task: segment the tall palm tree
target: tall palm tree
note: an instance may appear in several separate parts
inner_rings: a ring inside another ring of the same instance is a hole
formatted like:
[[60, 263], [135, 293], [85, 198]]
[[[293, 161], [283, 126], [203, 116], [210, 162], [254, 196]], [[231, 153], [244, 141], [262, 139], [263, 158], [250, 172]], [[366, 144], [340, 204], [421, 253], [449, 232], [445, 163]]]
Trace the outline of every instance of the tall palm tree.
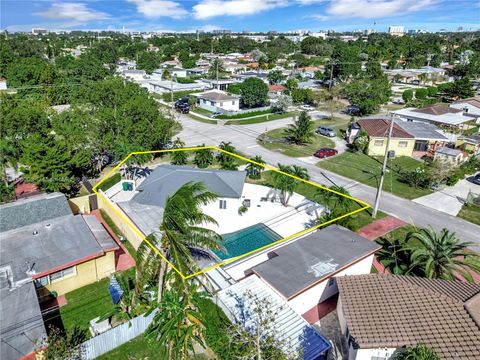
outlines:
[[[290, 176], [277, 172], [273, 172], [272, 176], [273, 184], [274, 188], [280, 192], [280, 198], [282, 205], [287, 206], [290, 198], [295, 190], [296, 184], [296, 180]], [[292, 170], [290, 166], [281, 164], [277, 164], [279, 170], [287, 174], [291, 174]]]
[[[260, 179], [263, 168], [261, 165], [265, 164], [265, 162], [261, 156], [257, 155], [254, 157], [250, 159], [256, 163], [249, 162], [246, 167], [247, 174], [249, 178], [254, 179]], [[262, 164], [260, 165], [256, 165], [258, 164]]]
[[[237, 167], [236, 160], [233, 156], [223, 152], [219, 152], [216, 158], [220, 164], [220, 168], [226, 170], [237, 170]], [[219, 148], [230, 153], [236, 153], [236, 150], [234, 146], [229, 142], [222, 141], [219, 145]]]
[[[200, 168], [206, 168], [213, 163], [214, 159], [213, 151], [210, 149], [200, 149], [195, 151], [194, 160], [193, 159], [194, 164], [198, 166]], [[200, 146], [205, 146], [205, 144], [204, 144]]]
[[480, 256], [467, 248], [475, 244], [470, 242], [460, 242], [453, 233], [444, 228], [438, 233], [431, 227], [412, 232], [407, 235], [407, 244], [405, 249], [411, 252], [412, 267], [418, 267], [422, 273], [416, 275], [422, 275], [428, 278], [436, 278], [450, 280], [455, 279], [455, 273], [458, 273], [468, 281], [473, 282], [473, 278], [469, 270], [480, 274]]
[[[208, 191], [202, 183], [196, 182], [190, 182], [183, 185], [172, 195], [167, 198], [164, 210], [162, 222], [159, 227], [161, 238], [152, 241], [165, 258], [169, 260], [176, 269], [184, 275], [198, 269], [194, 257], [210, 257], [209, 250], [223, 250], [221, 243], [222, 237], [214, 231], [202, 227], [204, 224], [218, 224], [212, 217], [203, 213], [200, 207], [217, 199], [217, 195]], [[158, 277], [158, 298], [160, 302], [165, 284], [165, 278], [168, 268], [168, 263], [161, 259], [159, 266]], [[154, 252], [150, 251], [149, 256], [157, 256]]]
[[310, 117], [306, 111], [302, 111], [298, 117], [293, 123], [288, 125], [287, 129], [285, 129], [285, 134], [287, 137], [287, 139], [296, 144], [301, 145], [310, 142], [310, 140], [314, 135], [314, 124]]
[[307, 169], [299, 166], [297, 165], [292, 165], [289, 170], [289, 173], [301, 179], [306, 180], [310, 180], [310, 176]]
[[198, 291], [198, 285], [192, 282], [189, 283], [184, 280], [180, 280], [183, 291], [173, 288], [169, 289], [158, 305], [158, 311], [155, 316], [152, 323], [146, 331], [146, 339], [153, 339], [161, 346], [159, 354], [162, 358], [176, 360], [187, 360], [194, 352], [194, 345], [197, 344], [205, 349], [204, 334], [205, 327], [202, 314], [198, 309], [198, 302], [203, 299], [207, 298], [207, 293]]
[[[186, 151], [175, 151], [171, 153], [171, 164], [176, 165], [186, 165], [188, 161], [188, 155]], [[173, 148], [176, 149], [180, 149], [184, 147], [185, 147], [185, 143], [179, 138], [177, 137], [173, 143]]]

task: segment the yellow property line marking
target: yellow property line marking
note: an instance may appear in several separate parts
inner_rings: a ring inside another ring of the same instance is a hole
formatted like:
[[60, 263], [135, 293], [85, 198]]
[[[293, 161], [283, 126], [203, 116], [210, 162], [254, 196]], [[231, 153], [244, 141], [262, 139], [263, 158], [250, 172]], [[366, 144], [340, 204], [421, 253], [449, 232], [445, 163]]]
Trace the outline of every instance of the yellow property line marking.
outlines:
[[[284, 172], [274, 167], [267, 164], [262, 164], [240, 155], [223, 150], [215, 146], [200, 146], [196, 147], [192, 147], [176, 149], [160, 150], [150, 151], [132, 152], [101, 179], [93, 188], [94, 193], [112, 210], [117, 214], [122, 221], [123, 221], [164, 260], [185, 280], [201, 274], [218, 267], [235, 261], [254, 253], [268, 248], [296, 237], [302, 235], [306, 234], [324, 226], [354, 214], [370, 208], [370, 205], [364, 201], [328, 188], [324, 186], [311, 181], [302, 179], [298, 177]], [[122, 213], [113, 207], [110, 202], [96, 189], [133, 155], [137, 155], [163, 153], [169, 153], [177, 151], [190, 151], [203, 150], [206, 149], [215, 150], [232, 156], [270, 170], [293, 178], [304, 183], [329, 191], [337, 195], [342, 196], [363, 205], [363, 207], [345, 214], [323, 223], [318, 224], [314, 226], [278, 240], [272, 243], [253, 250], [246, 253], [223, 261], [192, 274], [186, 276], [179, 271], [146, 237], [135, 225], [133, 222]]]

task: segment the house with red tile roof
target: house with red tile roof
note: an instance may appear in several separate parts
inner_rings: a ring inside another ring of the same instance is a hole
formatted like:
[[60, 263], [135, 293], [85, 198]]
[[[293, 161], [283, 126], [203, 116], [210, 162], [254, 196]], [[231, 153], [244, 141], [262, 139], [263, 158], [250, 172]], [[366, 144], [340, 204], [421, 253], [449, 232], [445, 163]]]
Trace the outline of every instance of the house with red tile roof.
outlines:
[[342, 333], [348, 345], [348, 360], [373, 359], [391, 359], [393, 355], [404, 348], [423, 344], [431, 348], [441, 359], [450, 360], [462, 359], [467, 360], [479, 359], [480, 350], [480, 285], [471, 283], [395, 275], [370, 274], [353, 276], [338, 277], [337, 282], [340, 294], [337, 306], [337, 313]]

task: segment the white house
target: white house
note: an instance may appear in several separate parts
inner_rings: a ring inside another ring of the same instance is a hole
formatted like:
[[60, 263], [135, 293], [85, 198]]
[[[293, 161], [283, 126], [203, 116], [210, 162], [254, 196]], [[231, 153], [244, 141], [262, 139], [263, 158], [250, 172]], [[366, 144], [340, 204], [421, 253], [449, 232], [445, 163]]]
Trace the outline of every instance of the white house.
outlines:
[[398, 119], [405, 121], [412, 121], [427, 122], [439, 126], [453, 127], [459, 129], [469, 128], [465, 123], [471, 121], [472, 118], [463, 114], [463, 110], [454, 108], [440, 104], [418, 109], [416, 108], [406, 108], [394, 111], [393, 114], [395, 114]]
[[469, 359], [477, 359], [480, 352], [480, 285], [457, 281], [450, 281], [407, 276], [379, 274], [337, 277], [337, 281], [340, 293], [337, 305], [337, 313], [341, 330], [348, 346], [348, 360], [388, 360], [404, 348], [423, 344], [431, 348], [442, 359], [448, 360]]
[[436, 150], [434, 157], [434, 160], [438, 160], [442, 162], [446, 165], [453, 166], [458, 166], [468, 159], [468, 154], [463, 151], [459, 149], [454, 149], [446, 147], [441, 147]]
[[123, 70], [121, 76], [127, 79], [134, 81], [142, 81], [147, 79], [148, 77], [145, 71], [146, 70]]
[[178, 83], [174, 81], [167, 80], [163, 81], [159, 80], [150, 80], [145, 87], [151, 92], [153, 92], [161, 94], [173, 91], [173, 92], [182, 91], [200, 91], [205, 89], [205, 85], [203, 83], [199, 82], [183, 84], [184, 83]]
[[238, 96], [230, 95], [222, 91], [216, 90], [210, 91], [198, 94], [194, 94], [197, 98], [199, 107], [211, 111], [221, 111], [219, 112], [228, 111], [239, 111], [240, 99]]
[[476, 96], [474, 97], [457, 101], [449, 106], [452, 108], [462, 110], [464, 115], [473, 117], [477, 119], [477, 124], [480, 120], [480, 96]]
[[168, 70], [173, 77], [178, 77], [182, 78], [187, 77], [187, 70], [182, 68], [176, 67], [169, 69]]

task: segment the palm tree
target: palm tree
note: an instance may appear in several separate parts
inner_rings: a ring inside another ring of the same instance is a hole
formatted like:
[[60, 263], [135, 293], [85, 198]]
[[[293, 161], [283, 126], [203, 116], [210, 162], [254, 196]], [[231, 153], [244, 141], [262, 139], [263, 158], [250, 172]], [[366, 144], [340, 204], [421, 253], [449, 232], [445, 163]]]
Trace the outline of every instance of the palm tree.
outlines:
[[256, 156], [250, 159], [254, 162], [249, 162], [246, 167], [247, 174], [249, 178], [254, 179], [260, 179], [261, 177], [261, 173], [264, 168], [262, 165], [265, 164], [265, 162], [261, 156], [257, 155]]
[[[226, 170], [237, 170], [237, 165], [234, 157], [233, 156], [223, 152], [219, 152], [217, 156], [217, 159], [220, 165], [220, 168]], [[219, 146], [219, 148], [230, 153], [235, 153], [236, 151], [235, 147], [229, 142], [222, 141]]]
[[223, 61], [218, 58], [214, 58], [210, 64], [210, 65], [209, 69], [207, 73], [207, 77], [210, 79], [214, 79], [221, 78], [224, 73], [226, 72]]
[[[197, 268], [194, 257], [210, 257], [209, 250], [224, 250], [221, 245], [222, 237], [214, 231], [208, 229], [201, 226], [208, 224], [218, 224], [215, 220], [201, 210], [200, 206], [208, 204], [218, 198], [217, 195], [206, 190], [205, 186], [201, 183], [197, 182], [189, 182], [180, 187], [173, 195], [168, 197], [166, 201], [162, 222], [159, 227], [162, 236], [155, 244], [162, 254], [166, 258], [175, 266], [177, 270], [183, 274], [187, 274]], [[164, 284], [168, 265], [163, 259], [160, 263], [159, 276], [158, 298], [160, 299]]]
[[[171, 155], [171, 164], [176, 165], [186, 165], [188, 161], [188, 156], [186, 151], [173, 151]], [[184, 147], [185, 147], [185, 143], [182, 141], [177, 137], [174, 142], [173, 144], [173, 148], [176, 149], [180, 149]]]
[[473, 278], [469, 270], [480, 274], [480, 256], [467, 248], [475, 244], [470, 242], [461, 242], [456, 238], [455, 233], [451, 233], [445, 228], [440, 231], [440, 233], [436, 233], [432, 227], [412, 232], [407, 235], [407, 243], [405, 250], [410, 251], [412, 266], [420, 269], [421, 273], [416, 275], [422, 275], [428, 278], [436, 278], [450, 280], [455, 279], [455, 273], [459, 274], [469, 282], [473, 282]]
[[293, 165], [290, 167], [290, 171], [289, 173], [301, 179], [306, 180], [310, 180], [310, 177], [307, 169], [299, 166], [297, 165]]
[[296, 144], [301, 145], [310, 142], [310, 140], [314, 135], [314, 124], [310, 117], [306, 111], [302, 111], [299, 116], [297, 120], [295, 120], [293, 124], [289, 124], [288, 128], [285, 131], [288, 140]]
[[[200, 149], [195, 151], [194, 160], [194, 164], [198, 166], [200, 168], [206, 168], [213, 163], [214, 159], [213, 151], [210, 149]], [[200, 146], [205, 146], [205, 144], [204, 144]]]
[[[281, 195], [280, 198], [282, 205], [287, 206], [290, 198], [293, 193], [296, 186], [295, 179], [290, 176], [277, 172], [273, 172], [272, 176], [273, 184], [274, 188], [280, 191]], [[278, 164], [278, 169], [284, 173], [291, 174], [292, 170], [290, 166], [281, 164]]]
[[7, 172], [8, 165], [15, 169], [13, 170], [18, 170], [18, 162], [17, 160], [18, 156], [18, 152], [11, 142], [6, 139], [0, 139], [0, 163], [1, 171], [4, 183], [8, 188], [8, 180], [6, 170]]
[[177, 291], [180, 289], [172, 288], [165, 292], [152, 323], [146, 331], [146, 339], [153, 339], [161, 346], [160, 353], [161, 358], [176, 360], [187, 360], [193, 352], [194, 355], [194, 345], [197, 344], [205, 349], [204, 334], [205, 327], [203, 318], [201, 313], [198, 309], [198, 302], [208, 297], [206, 293], [198, 291], [198, 285], [192, 282], [188, 283], [181, 279], [183, 291]]

